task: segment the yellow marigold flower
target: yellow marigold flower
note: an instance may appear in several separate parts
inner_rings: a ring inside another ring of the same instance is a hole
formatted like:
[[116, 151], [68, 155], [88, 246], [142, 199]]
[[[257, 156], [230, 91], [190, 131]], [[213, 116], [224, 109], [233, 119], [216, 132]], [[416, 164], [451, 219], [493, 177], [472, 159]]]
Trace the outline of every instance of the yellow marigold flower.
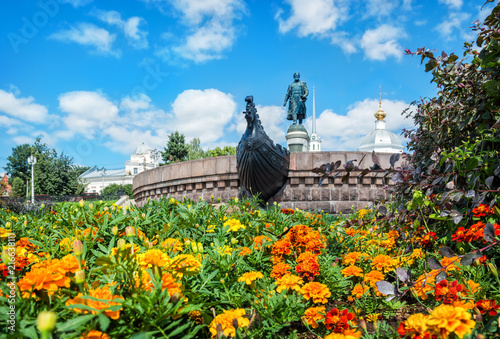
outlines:
[[[18, 283], [19, 288], [22, 293], [23, 298], [29, 298], [32, 291], [36, 290], [40, 291], [45, 290], [50, 295], [56, 292], [60, 287], [70, 287], [70, 278], [64, 274], [57, 270], [57, 268], [53, 266], [45, 267], [32, 268], [30, 272], [27, 272], [23, 278]], [[32, 293], [31, 296], [34, 297], [36, 293]]]
[[246, 227], [245, 225], [241, 224], [241, 222], [239, 220], [235, 219], [230, 219], [223, 224], [225, 226], [229, 226], [229, 230], [227, 231], [235, 232], [241, 229], [245, 229]]
[[398, 238], [399, 236], [399, 232], [395, 230], [392, 230], [388, 232], [387, 235], [388, 237], [393, 238]]
[[153, 266], [162, 267], [166, 265], [171, 261], [167, 254], [162, 251], [158, 249], [151, 249], [143, 253], [137, 255], [137, 260], [142, 269], [152, 268]]
[[106, 334], [96, 330], [91, 330], [89, 331], [84, 333], [79, 339], [110, 339], [109, 335]]
[[191, 310], [188, 314], [189, 317], [198, 324], [202, 324], [204, 323], [204, 319], [200, 311], [196, 310], [192, 311]]
[[337, 333], [334, 332], [324, 337], [324, 339], [357, 339], [361, 337], [362, 333], [358, 331], [350, 331], [349, 330], [350, 334], [346, 334], [347, 331], [348, 333], [348, 330], [347, 330], [343, 332], [345, 333]]
[[352, 265], [343, 269], [341, 272], [342, 273], [344, 277], [348, 277], [355, 276], [363, 277], [363, 270], [356, 266]]
[[[111, 301], [115, 299], [120, 298], [120, 296], [112, 295], [108, 287], [106, 286], [102, 288], [90, 289], [88, 292], [88, 296], [99, 299], [104, 301], [99, 301], [87, 299], [83, 299], [83, 294], [79, 293], [75, 298], [71, 299], [66, 302], [66, 306], [71, 305], [75, 305], [79, 304], [89, 306], [97, 311], [89, 311], [93, 314], [97, 314], [99, 310], [104, 310], [104, 314], [110, 318], [115, 320], [119, 318], [121, 308], [115, 311], [106, 311], [106, 309], [112, 306], [116, 305], [120, 305], [121, 302]], [[87, 313], [90, 312], [86, 310], [82, 310], [77, 307], [71, 309], [77, 313]]]
[[[111, 256], [116, 256], [120, 251], [119, 247], [113, 247], [111, 251]], [[126, 243], [124, 252], [125, 251], [130, 253], [131, 251], [132, 246], [130, 243]], [[134, 253], [136, 253], [140, 251], [140, 247], [134, 243], [133, 245]], [[122, 239], [118, 241], [118, 243], [122, 240], [124, 239]]]
[[318, 321], [326, 319], [325, 318], [326, 311], [325, 306], [319, 306], [317, 307], [311, 307], [307, 309], [306, 308], [305, 314], [302, 318], [304, 322], [305, 322], [314, 329], [319, 327]]
[[201, 262], [196, 259], [193, 255], [187, 254], [181, 254], [171, 259], [169, 265], [168, 263], [168, 268], [176, 271], [175, 274], [181, 279], [184, 273], [190, 272], [190, 274], [197, 274], [202, 266]]
[[328, 302], [328, 299], [331, 295], [331, 293], [326, 285], [316, 282], [309, 282], [302, 287], [299, 292], [306, 300], [312, 299], [314, 303], [322, 303], [324, 304]]
[[450, 334], [455, 333], [459, 338], [463, 338], [468, 333], [475, 327], [475, 322], [471, 318], [471, 314], [467, 312], [465, 308], [451, 306], [451, 305], [442, 304], [434, 309], [428, 317], [427, 321], [427, 325], [430, 330], [442, 338], [448, 338]]
[[411, 315], [403, 322], [399, 324], [398, 332], [401, 336], [404, 335], [411, 337], [409, 338], [414, 338], [416, 335], [421, 337], [422, 333], [427, 331], [427, 325], [426, 321], [428, 316], [421, 313], [417, 313], [412, 315]]
[[276, 285], [278, 286], [276, 290], [279, 294], [280, 293], [284, 290], [289, 290], [300, 291], [300, 287], [303, 283], [303, 279], [295, 275], [291, 274], [287, 273], [289, 274], [286, 274], [282, 277], [276, 280]]
[[169, 251], [172, 251], [173, 253], [182, 252], [183, 250], [182, 241], [178, 239], [172, 238], [168, 238], [161, 242], [160, 246], [164, 248]]
[[226, 310], [221, 314], [217, 315], [211, 323], [209, 327], [209, 330], [212, 334], [211, 338], [215, 338], [217, 335], [217, 325], [220, 325], [220, 327], [226, 337], [235, 337], [236, 333], [236, 330], [233, 324], [233, 320], [237, 320], [238, 328], [247, 327], [249, 324], [249, 319], [245, 317], [246, 314], [244, 309], [237, 309], [233, 310]]
[[238, 277], [238, 282], [244, 282], [248, 285], [250, 285], [257, 279], [261, 279], [263, 278], [263, 274], [261, 272], [257, 272], [253, 271], [251, 272], [247, 272], [243, 274], [239, 279]]
[[208, 225], [206, 231], [206, 233], [214, 233], [215, 231], [216, 226], [212, 224], [210, 225]]
[[246, 247], [242, 247], [237, 249], [241, 251], [237, 254], [240, 256], [243, 256], [248, 255], [252, 253], [252, 250], [250, 248]]
[[452, 306], [457, 307], [461, 307], [467, 310], [471, 310], [475, 307], [475, 303], [470, 300], [456, 300], [451, 303]]
[[365, 285], [364, 288], [361, 284], [357, 284], [353, 289], [351, 292], [351, 295], [359, 299], [360, 298], [369, 291], [369, 287]]
[[394, 261], [389, 256], [380, 254], [373, 258], [371, 265], [373, 268], [379, 271], [386, 273], [392, 271], [394, 268]]
[[221, 256], [228, 255], [230, 256], [233, 250], [233, 248], [229, 246], [223, 245], [221, 246], [223, 247], [216, 247], [217, 251]]
[[66, 237], [61, 240], [59, 244], [60, 248], [63, 252], [69, 252], [72, 250], [73, 246], [73, 244], [76, 239], [75, 237]]
[[372, 288], [376, 289], [376, 282], [383, 280], [384, 280], [385, 277], [383, 273], [379, 271], [375, 270], [373, 270], [365, 275], [364, 278], [364, 282], [369, 284]]

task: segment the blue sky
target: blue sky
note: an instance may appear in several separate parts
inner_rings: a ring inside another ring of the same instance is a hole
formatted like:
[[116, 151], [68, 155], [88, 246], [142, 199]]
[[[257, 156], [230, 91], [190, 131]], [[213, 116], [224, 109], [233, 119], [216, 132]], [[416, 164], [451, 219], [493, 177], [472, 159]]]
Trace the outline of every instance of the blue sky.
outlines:
[[141, 142], [163, 150], [172, 131], [178, 130], [189, 140], [197, 136], [205, 149], [237, 144], [245, 127], [243, 115], [246, 95], [253, 95], [265, 131], [278, 143], [285, 144], [285, 132], [289, 124], [282, 105], [288, 84], [293, 81], [293, 72], [299, 72], [309, 88], [307, 130], [311, 130], [313, 85], [316, 93], [317, 130], [323, 141], [323, 150], [356, 150], [364, 136], [374, 128], [374, 113], [378, 107], [379, 85], [382, 89], [382, 107], [387, 113], [387, 128], [399, 135], [403, 128], [411, 127], [411, 121], [405, 120], [401, 113], [411, 102], [420, 98], [434, 96], [436, 92], [418, 57], [404, 56], [404, 50], [425, 47], [463, 56], [463, 42], [475, 39], [470, 24], [487, 16], [493, 5], [482, 8], [483, 0], [365, 0], [129, 0], [125, 1], [60, 0], [2, 1], [0, 14], [0, 172], [15, 145], [33, 142], [37, 136], [60, 152], [73, 157], [77, 164], [119, 169]]

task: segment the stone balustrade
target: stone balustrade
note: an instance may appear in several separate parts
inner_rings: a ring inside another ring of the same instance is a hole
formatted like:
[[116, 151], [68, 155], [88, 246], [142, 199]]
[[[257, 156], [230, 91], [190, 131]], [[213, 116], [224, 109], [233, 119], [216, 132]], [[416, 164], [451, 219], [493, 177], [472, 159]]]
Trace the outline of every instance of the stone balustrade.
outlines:
[[[325, 163], [335, 162], [339, 160], [344, 164], [350, 160], [357, 159], [354, 163], [362, 169], [368, 168], [373, 165], [371, 153], [361, 152], [335, 152], [307, 152], [291, 153], [290, 158], [290, 165], [289, 178], [284, 188], [272, 198], [269, 203], [277, 202], [284, 208], [297, 208], [305, 210], [322, 210], [327, 213], [348, 213], [353, 209], [359, 209], [371, 205], [373, 201], [387, 198], [389, 193], [387, 189], [393, 184], [389, 176], [384, 179], [384, 173], [370, 173], [359, 179], [360, 170], [351, 172], [351, 176], [346, 183], [342, 183], [342, 173], [335, 178], [330, 177], [324, 180], [322, 186], [318, 187], [320, 178], [310, 170]], [[188, 161], [164, 166], [140, 173], [133, 179], [133, 190], [134, 198], [138, 206], [142, 206], [148, 199], [158, 199], [162, 197], [171, 197], [182, 200], [184, 198], [195, 200], [203, 199], [210, 202], [211, 196], [224, 202], [234, 197], [241, 197], [247, 193], [241, 189], [236, 168], [236, 155]], [[389, 159], [392, 154], [382, 153], [377, 153], [382, 168], [389, 168]], [[364, 156], [363, 162], [359, 163]]]

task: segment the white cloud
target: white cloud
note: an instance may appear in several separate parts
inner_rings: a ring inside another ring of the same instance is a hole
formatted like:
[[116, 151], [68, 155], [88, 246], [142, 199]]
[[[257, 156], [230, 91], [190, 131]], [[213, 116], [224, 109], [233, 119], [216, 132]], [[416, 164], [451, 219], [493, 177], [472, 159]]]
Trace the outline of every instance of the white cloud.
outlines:
[[[317, 119], [317, 133], [323, 140], [323, 145], [331, 145], [328, 150], [356, 150], [360, 145], [362, 138], [374, 129], [374, 123], [375, 119], [374, 114], [378, 108], [378, 100], [374, 99], [365, 99], [350, 106], [348, 112], [344, 115], [338, 114], [329, 109], [322, 112]], [[391, 131], [400, 137], [400, 129], [412, 126], [412, 122], [404, 118], [400, 113], [410, 105], [402, 101], [382, 100], [382, 109], [387, 113], [386, 122], [386, 129]], [[306, 119], [306, 126], [311, 126], [312, 117]]]
[[151, 99], [146, 95], [142, 93], [136, 98], [134, 98], [126, 97], [122, 99], [120, 104], [120, 108], [126, 110], [133, 112], [135, 112], [139, 110], [147, 109], [150, 107]]
[[150, 147], [163, 150], [163, 148], [166, 144], [168, 137], [167, 131], [163, 129], [153, 130], [148, 130], [135, 128], [131, 125], [126, 126], [120, 125], [112, 125], [103, 130], [104, 135], [108, 136], [112, 139], [104, 143], [105, 146], [116, 152], [125, 154], [129, 154], [133, 152], [142, 141]]
[[120, 56], [121, 52], [117, 50], [113, 50], [113, 43], [116, 38], [116, 34], [110, 34], [109, 31], [91, 24], [85, 23], [80, 23], [75, 27], [55, 33], [48, 37], [65, 42], [75, 42], [82, 45], [91, 47], [96, 49], [96, 52], [105, 55], [110, 55], [118, 57]]
[[118, 109], [116, 105], [111, 102], [105, 97], [101, 93], [84, 91], [65, 92], [59, 96], [59, 106], [62, 111], [68, 114], [63, 120], [68, 130], [73, 132], [87, 135], [94, 136], [97, 128], [112, 124], [118, 116]]
[[172, 1], [172, 5], [181, 12], [185, 20], [191, 25], [198, 25], [207, 17], [212, 18], [216, 18], [219, 20], [231, 20], [241, 12], [244, 11], [245, 7], [244, 2], [239, 0], [184, 0], [182, 1]]
[[[364, 18], [371, 17], [378, 17], [378, 18], [390, 16], [399, 5], [398, 1], [390, 0], [368, 0], [366, 3], [366, 11], [364, 14]], [[403, 4], [406, 5], [408, 4]]]
[[462, 7], [463, 3], [463, 1], [461, 0], [439, 0], [439, 4], [440, 3], [444, 4], [450, 7], [450, 9], [459, 9]]
[[233, 22], [245, 11], [245, 4], [239, 0], [185, 0], [172, 2], [173, 6], [179, 11], [182, 19], [187, 26], [188, 32], [185, 36], [181, 38], [181, 43], [170, 49], [164, 48], [158, 52], [166, 59], [172, 59], [171, 51], [182, 58], [199, 63], [222, 58], [224, 52], [230, 50], [236, 38], [236, 30]]
[[396, 39], [406, 36], [405, 32], [400, 28], [384, 24], [375, 29], [367, 30], [363, 35], [360, 42], [361, 47], [365, 53], [365, 57], [371, 60], [383, 61], [392, 56], [393, 57], [399, 60], [403, 57], [403, 49]]
[[23, 120], [28, 122], [35, 123], [47, 123], [49, 118], [48, 111], [46, 107], [42, 105], [34, 103], [35, 98], [31, 97], [23, 98], [19, 98], [14, 94], [0, 89], [0, 111], [15, 118]]
[[58, 0], [59, 2], [64, 3], [68, 3], [75, 7], [75, 8], [79, 7], [84, 6], [92, 2], [94, 0]]
[[335, 45], [337, 45], [342, 49], [344, 53], [349, 54], [355, 53], [357, 51], [356, 44], [353, 40], [349, 39], [347, 33], [345, 32], [336, 32], [332, 34], [331, 39], [331, 43]]
[[454, 33], [455, 30], [459, 30], [462, 37], [466, 36], [467, 32], [462, 28], [465, 26], [465, 22], [470, 18], [470, 14], [463, 12], [455, 12], [451, 14], [438, 25], [434, 28], [441, 36], [448, 40], [456, 39], [457, 36]]
[[0, 126], [9, 127], [19, 125], [23, 124], [22, 123], [22, 122], [16, 119], [11, 118], [3, 115], [0, 115]]
[[97, 17], [104, 22], [117, 27], [121, 29], [125, 35], [130, 45], [137, 49], [143, 49], [148, 47], [147, 36], [148, 32], [142, 30], [138, 27], [146, 22], [142, 17], [132, 17], [126, 20], [122, 19], [120, 14], [116, 11], [97, 11]]
[[214, 59], [220, 59], [223, 55], [222, 53], [230, 49], [234, 42], [235, 38], [234, 28], [232, 26], [222, 25], [221, 23], [211, 21], [205, 26], [199, 28], [192, 34], [187, 36], [184, 43], [182, 45], [174, 47], [172, 50], [184, 58], [197, 62], [203, 62]]
[[19, 145], [24, 144], [30, 144], [34, 143], [35, 139], [36, 138], [25, 136], [15, 136], [17, 137], [13, 137], [12, 139], [15, 143]]
[[291, 7], [291, 15], [286, 19], [282, 19], [283, 10], [279, 10], [275, 17], [278, 21], [279, 25], [279, 32], [286, 33], [292, 30], [296, 29], [300, 37], [311, 35], [320, 35], [333, 32], [339, 23], [345, 19], [347, 15], [347, 8], [342, 6], [342, 1], [336, 3], [332, 0], [312, 0], [308, 1], [298, 0], [285, 0]]
[[172, 123], [173, 127], [172, 130], [177, 130], [185, 135], [187, 139], [191, 139], [195, 137], [200, 138], [201, 143], [207, 143], [216, 141], [223, 136], [225, 126], [231, 121], [236, 109], [236, 104], [232, 96], [215, 89], [197, 90], [185, 90], [185, 91], [178, 95], [172, 106], [172, 112], [175, 118]]

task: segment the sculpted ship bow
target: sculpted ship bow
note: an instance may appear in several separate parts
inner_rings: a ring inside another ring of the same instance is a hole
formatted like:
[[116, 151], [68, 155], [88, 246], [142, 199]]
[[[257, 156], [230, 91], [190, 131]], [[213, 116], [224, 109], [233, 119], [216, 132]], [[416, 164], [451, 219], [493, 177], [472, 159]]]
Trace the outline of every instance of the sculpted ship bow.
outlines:
[[276, 145], [265, 133], [258, 116], [257, 111], [253, 102], [253, 96], [248, 96], [244, 99], [247, 103], [244, 113], [247, 123], [247, 127], [237, 147], [237, 170], [241, 184], [253, 195], [259, 194], [259, 198], [266, 202], [278, 192], [284, 185], [288, 177], [290, 151], [278, 144]]

